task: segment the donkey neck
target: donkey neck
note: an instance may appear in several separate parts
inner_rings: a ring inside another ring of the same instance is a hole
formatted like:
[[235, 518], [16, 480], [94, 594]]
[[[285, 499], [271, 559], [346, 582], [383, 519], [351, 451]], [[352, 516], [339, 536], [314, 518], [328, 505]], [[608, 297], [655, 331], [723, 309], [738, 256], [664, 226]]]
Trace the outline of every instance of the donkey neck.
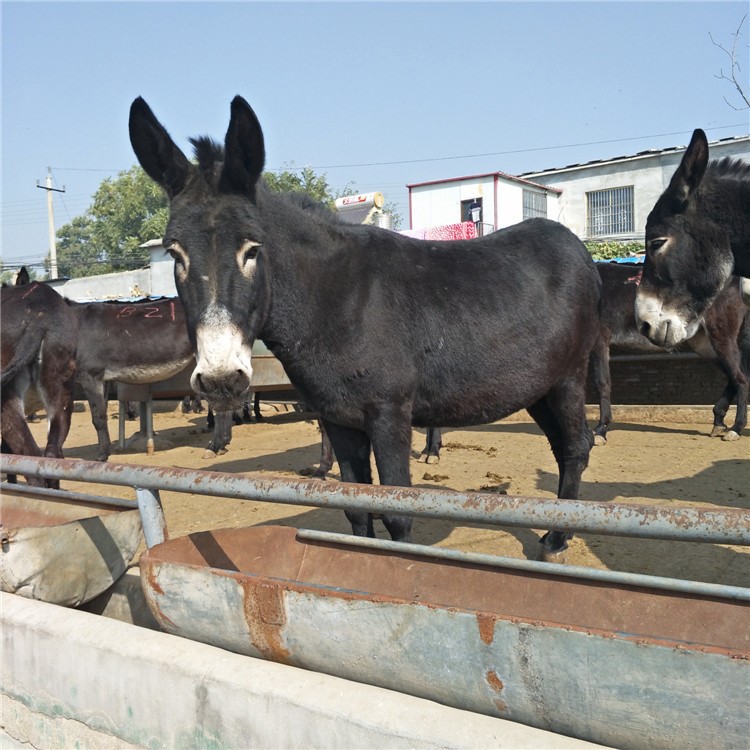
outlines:
[[269, 267], [271, 302], [268, 314], [258, 336], [283, 360], [285, 353], [295, 351], [314, 338], [319, 329], [328, 323], [320, 314], [320, 307], [333, 278], [341, 271], [337, 258], [341, 257], [342, 234], [346, 226], [338, 223], [332, 214], [330, 218], [318, 208], [306, 209], [284, 196], [266, 195], [264, 200], [266, 257]]
[[725, 232], [728, 238], [735, 263], [735, 275], [750, 277], [750, 210], [750, 180], [743, 174], [732, 173], [717, 176], [703, 196], [703, 212], [714, 218]]

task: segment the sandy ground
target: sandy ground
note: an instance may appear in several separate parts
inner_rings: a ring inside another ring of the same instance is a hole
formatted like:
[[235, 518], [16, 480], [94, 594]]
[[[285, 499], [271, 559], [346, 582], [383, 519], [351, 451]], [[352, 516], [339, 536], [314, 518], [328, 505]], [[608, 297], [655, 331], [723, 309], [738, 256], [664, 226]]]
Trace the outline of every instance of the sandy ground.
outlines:
[[[712, 418], [708, 408], [654, 408], [618, 407], [607, 445], [594, 448], [582, 482], [581, 499], [604, 501], [614, 500], [655, 505], [685, 504], [750, 509], [750, 430], [737, 443], [708, 438]], [[319, 432], [312, 415], [300, 415], [281, 405], [263, 404], [266, 421], [236, 426], [227, 454], [205, 460], [203, 454], [210, 437], [205, 433], [205, 415], [183, 415], [176, 401], [155, 403], [156, 453], [147, 457], [137, 435], [123, 451], [117, 450], [117, 403], [110, 402], [110, 430], [115, 449], [110, 461], [292, 477], [319, 460]], [[441, 463], [427, 466], [415, 461], [424, 443], [423, 431], [414, 430], [412, 480], [416, 486], [488, 491], [539, 497], [555, 497], [557, 468], [545, 438], [525, 413], [488, 426], [444, 432]], [[750, 587], [750, 549], [740, 547], [579, 535], [572, 541], [568, 563]], [[162, 496], [169, 533], [172, 537], [203, 529], [274, 523], [349, 533], [350, 528], [342, 511], [288, 506], [164, 492]], [[502, 529], [417, 519], [414, 528], [414, 542], [512, 557], [534, 557], [540, 530]], [[79, 404], [65, 449], [66, 458], [95, 459], [96, 441], [89, 414]], [[62, 487], [134, 497], [130, 488], [106, 488], [64, 481]], [[36, 438], [42, 444], [46, 425], [43, 421], [30, 425]], [[128, 421], [125, 435], [132, 438], [139, 425]], [[389, 536], [380, 523], [376, 522], [377, 536]], [[339, 479], [336, 464], [330, 478]]]

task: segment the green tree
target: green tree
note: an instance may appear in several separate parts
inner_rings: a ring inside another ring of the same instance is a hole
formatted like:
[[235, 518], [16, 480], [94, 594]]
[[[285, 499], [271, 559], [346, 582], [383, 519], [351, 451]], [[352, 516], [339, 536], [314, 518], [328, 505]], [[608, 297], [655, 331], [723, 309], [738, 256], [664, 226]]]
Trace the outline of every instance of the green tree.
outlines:
[[292, 164], [287, 165], [286, 169], [277, 173], [271, 172], [264, 172], [263, 178], [268, 188], [273, 192], [279, 193], [288, 192], [300, 192], [307, 193], [314, 200], [328, 204], [332, 208], [337, 195], [332, 192], [325, 174], [317, 175], [311, 167], [307, 166], [297, 171]]
[[58, 231], [58, 265], [61, 275], [76, 277], [134, 269], [148, 262], [148, 251], [139, 247], [144, 241], [162, 236], [166, 227], [168, 211], [167, 199], [161, 188], [154, 183], [139, 166], [120, 173], [116, 179], [108, 178], [101, 183], [94, 196], [93, 204], [83, 216], [77, 217]]

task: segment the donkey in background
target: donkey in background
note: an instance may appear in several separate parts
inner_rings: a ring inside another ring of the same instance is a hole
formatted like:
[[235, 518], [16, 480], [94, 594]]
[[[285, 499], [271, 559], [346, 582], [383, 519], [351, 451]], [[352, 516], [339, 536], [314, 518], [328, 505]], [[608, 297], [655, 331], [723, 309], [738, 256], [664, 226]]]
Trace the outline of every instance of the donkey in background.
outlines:
[[[713, 408], [714, 424], [711, 437], [721, 436], [724, 441], [738, 440], [747, 423], [748, 385], [750, 378], [750, 313], [743, 303], [740, 287], [741, 280], [736, 278], [721, 291], [706, 312], [696, 332], [684, 343], [701, 356], [715, 361], [728, 380], [727, 386]], [[599, 422], [594, 431], [596, 445], [606, 444], [607, 431], [611, 421], [611, 377], [609, 365], [610, 346], [614, 345], [631, 352], [650, 352], [663, 351], [639, 332], [635, 312], [636, 293], [640, 279], [640, 267], [613, 263], [596, 263], [603, 284], [600, 335], [590, 357], [592, 380], [599, 397]], [[736, 399], [735, 423], [730, 429], [724, 422], [730, 405]]]
[[640, 331], [658, 346], [673, 348], [694, 335], [703, 316], [733, 275], [750, 278], [750, 163], [730, 158], [709, 162], [709, 146], [704, 130], [696, 129], [677, 169], [647, 218], [645, 235], [646, 253], [641, 284], [636, 294], [636, 315]]
[[[16, 454], [63, 458], [62, 448], [70, 428], [75, 387], [78, 320], [60, 295], [47, 285], [36, 282], [29, 283], [19, 274], [21, 285], [0, 288], [0, 307], [1, 425], [3, 449]], [[47, 443], [42, 453], [27, 425], [25, 403], [26, 393], [33, 384], [47, 410], [48, 422]], [[59, 480], [40, 480], [30, 477], [26, 479], [30, 484], [59, 487]]]

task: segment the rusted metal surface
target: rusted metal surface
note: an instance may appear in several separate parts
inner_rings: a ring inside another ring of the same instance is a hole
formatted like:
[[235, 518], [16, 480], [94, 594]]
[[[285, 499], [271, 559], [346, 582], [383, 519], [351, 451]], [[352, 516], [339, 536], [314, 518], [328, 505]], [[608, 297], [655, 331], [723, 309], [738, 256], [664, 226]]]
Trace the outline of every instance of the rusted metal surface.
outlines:
[[327, 482], [307, 479], [259, 478], [222, 472], [196, 471], [174, 468], [161, 468], [60, 459], [14, 456], [3, 454], [0, 458], [0, 471], [27, 475], [31, 474], [74, 481], [89, 481], [285, 504], [402, 513], [433, 518], [527, 528], [544, 528], [645, 538], [750, 545], [750, 512], [742, 509], [659, 506], [560, 499], [529, 498], [439, 489], [407, 488]]
[[305, 529], [298, 529], [297, 536], [298, 540], [339, 544], [354, 548], [363, 547], [401, 554], [410, 553], [442, 560], [508, 568], [523, 571], [541, 573], [548, 576], [562, 576], [572, 578], [582, 578], [600, 583], [647, 587], [692, 595], [711, 596], [750, 602], [750, 588], [616, 571], [606, 569], [602, 570], [581, 566], [577, 566], [467, 552], [446, 548], [404, 543], [377, 538], [356, 537], [337, 533]]
[[0, 496], [6, 492], [18, 497], [27, 497], [60, 499], [66, 502], [75, 501], [82, 501], [90, 508], [99, 508], [104, 509], [113, 508], [138, 509], [138, 500], [108, 496], [95, 495], [69, 490], [62, 490], [38, 487], [22, 484], [14, 484], [3, 482], [0, 485]]
[[141, 539], [140, 515], [137, 509], [125, 510], [108, 507], [100, 503], [66, 499], [60, 496], [37, 497], [22, 492], [17, 494], [4, 486], [0, 502], [0, 529], [2, 533], [2, 548], [0, 552], [0, 589], [29, 598], [70, 606], [76, 606], [98, 596], [122, 576], [133, 560]]
[[418, 555], [299, 540], [294, 530], [277, 526], [195, 533], [151, 548], [141, 558], [143, 590], [156, 618], [167, 631], [252, 656], [271, 659], [436, 700], [443, 703], [622, 748], [744, 747], [750, 734], [750, 652], [749, 605], [738, 601], [576, 579], [423, 557]]

